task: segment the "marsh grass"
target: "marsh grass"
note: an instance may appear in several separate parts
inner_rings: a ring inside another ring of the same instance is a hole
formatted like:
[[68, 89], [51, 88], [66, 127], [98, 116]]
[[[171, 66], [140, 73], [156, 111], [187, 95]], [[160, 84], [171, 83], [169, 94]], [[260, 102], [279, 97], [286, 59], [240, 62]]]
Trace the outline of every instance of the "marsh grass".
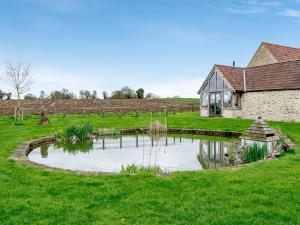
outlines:
[[69, 141], [72, 136], [76, 136], [80, 141], [82, 141], [89, 137], [93, 132], [93, 128], [91, 124], [87, 123], [86, 124], [80, 125], [72, 125], [66, 128], [65, 127], [64, 134], [65, 138]]
[[159, 166], [155, 166], [147, 165], [149, 166], [136, 165], [134, 163], [130, 164], [126, 165], [128, 166], [123, 166], [122, 164], [121, 173], [130, 174], [148, 173], [155, 174], [162, 172], [162, 170]]
[[248, 162], [255, 162], [266, 158], [268, 154], [268, 152], [267, 145], [265, 144], [261, 146], [257, 144], [255, 144], [248, 146], [244, 151], [243, 155], [243, 159]]
[[151, 121], [149, 127], [149, 133], [152, 134], [163, 134], [167, 133], [167, 125], [166, 123], [162, 123], [158, 120], [153, 120], [155, 121]]

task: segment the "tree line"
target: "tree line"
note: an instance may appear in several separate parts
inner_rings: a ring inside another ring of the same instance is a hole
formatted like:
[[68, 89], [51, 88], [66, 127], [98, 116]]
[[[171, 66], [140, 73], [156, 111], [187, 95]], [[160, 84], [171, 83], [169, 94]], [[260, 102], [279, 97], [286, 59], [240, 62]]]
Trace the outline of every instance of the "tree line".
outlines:
[[[20, 107], [21, 105], [20, 100], [22, 95], [24, 95], [24, 99], [98, 99], [98, 94], [96, 90], [80, 90], [79, 94], [77, 98], [76, 94], [69, 90], [65, 88], [61, 90], [55, 90], [48, 94], [44, 91], [40, 92], [39, 97], [31, 93], [28, 93], [32, 85], [33, 81], [31, 75], [31, 66], [22, 62], [16, 62], [14, 63], [8, 63], [6, 73], [6, 81], [13, 90], [17, 97]], [[118, 90], [113, 91], [110, 95], [105, 91], [102, 92], [102, 98], [105, 99], [151, 99], [158, 98], [160, 97], [150, 92], [146, 94], [143, 88], [135, 90], [127, 86], [125, 86]], [[12, 98], [12, 92], [6, 92], [0, 89], [0, 100], [6, 99], [8, 100]]]
[[[30, 93], [24, 95], [24, 99], [81, 99], [85, 100], [92, 99], [99, 99], [98, 92], [95, 90], [80, 90], [78, 96], [73, 92], [65, 88], [61, 90], [55, 90], [49, 93], [48, 95], [45, 91], [41, 91], [39, 95], [35, 95]], [[105, 91], [102, 92], [102, 98], [105, 99], [155, 99], [160, 97], [150, 92], [145, 94], [143, 87], [136, 90], [135, 90], [126, 86], [118, 90], [113, 91], [110, 95]], [[0, 91], [0, 100], [1, 100], [5, 99], [10, 100], [12, 96], [12, 93], [8, 93], [1, 90]]]

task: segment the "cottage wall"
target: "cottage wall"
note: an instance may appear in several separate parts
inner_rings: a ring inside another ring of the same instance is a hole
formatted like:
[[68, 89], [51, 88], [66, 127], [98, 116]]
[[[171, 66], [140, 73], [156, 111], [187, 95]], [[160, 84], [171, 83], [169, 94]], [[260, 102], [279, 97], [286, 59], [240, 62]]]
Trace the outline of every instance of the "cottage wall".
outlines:
[[253, 58], [251, 60], [249, 64], [248, 63], [248, 67], [258, 66], [263, 65], [270, 64], [278, 62], [277, 61], [273, 55], [267, 50], [262, 46], [257, 50], [257, 51]]
[[200, 108], [200, 116], [203, 117], [208, 117], [209, 116], [209, 112], [208, 107], [204, 108]]
[[271, 120], [284, 121], [300, 121], [300, 90], [287, 90], [283, 91], [277, 91], [255, 92], [247, 92], [242, 95], [241, 103], [242, 107], [241, 116], [244, 118], [248, 118], [255, 119], [259, 116], [262, 116], [263, 119]]
[[[300, 121], [300, 90], [285, 90], [283, 91], [277, 91], [255, 92], [248, 92], [243, 94], [241, 98], [241, 109], [227, 109], [223, 108], [222, 115], [225, 118], [242, 118], [257, 119], [260, 115], [264, 119], [268, 120], [281, 121]], [[200, 112], [202, 117], [209, 117], [208, 108], [200, 108]]]

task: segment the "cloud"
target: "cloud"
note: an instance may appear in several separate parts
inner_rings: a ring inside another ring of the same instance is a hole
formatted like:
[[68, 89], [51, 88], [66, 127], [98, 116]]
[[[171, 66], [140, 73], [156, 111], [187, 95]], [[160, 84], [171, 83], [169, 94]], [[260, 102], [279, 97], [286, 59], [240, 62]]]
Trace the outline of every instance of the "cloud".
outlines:
[[300, 10], [288, 9], [286, 9], [280, 14], [287, 17], [291, 17], [295, 18], [300, 19]]
[[241, 14], [253, 14], [262, 13], [267, 11], [281, 6], [282, 5], [281, 1], [272, 1], [254, 0], [240, 0], [238, 1], [226, 8], [226, 11], [230, 13]]

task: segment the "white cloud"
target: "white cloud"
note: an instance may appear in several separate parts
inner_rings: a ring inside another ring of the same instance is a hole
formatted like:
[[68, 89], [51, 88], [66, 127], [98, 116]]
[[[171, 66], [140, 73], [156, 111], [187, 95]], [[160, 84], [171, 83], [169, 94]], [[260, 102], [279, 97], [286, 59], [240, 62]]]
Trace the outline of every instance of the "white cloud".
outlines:
[[272, 9], [278, 7], [282, 5], [281, 1], [274, 1], [254, 0], [239, 0], [230, 6], [226, 8], [226, 11], [230, 13], [243, 14], [253, 14], [262, 13]]
[[285, 9], [281, 14], [281, 15], [289, 17], [291, 17], [295, 18], [300, 19], [300, 10], [289, 9]]

